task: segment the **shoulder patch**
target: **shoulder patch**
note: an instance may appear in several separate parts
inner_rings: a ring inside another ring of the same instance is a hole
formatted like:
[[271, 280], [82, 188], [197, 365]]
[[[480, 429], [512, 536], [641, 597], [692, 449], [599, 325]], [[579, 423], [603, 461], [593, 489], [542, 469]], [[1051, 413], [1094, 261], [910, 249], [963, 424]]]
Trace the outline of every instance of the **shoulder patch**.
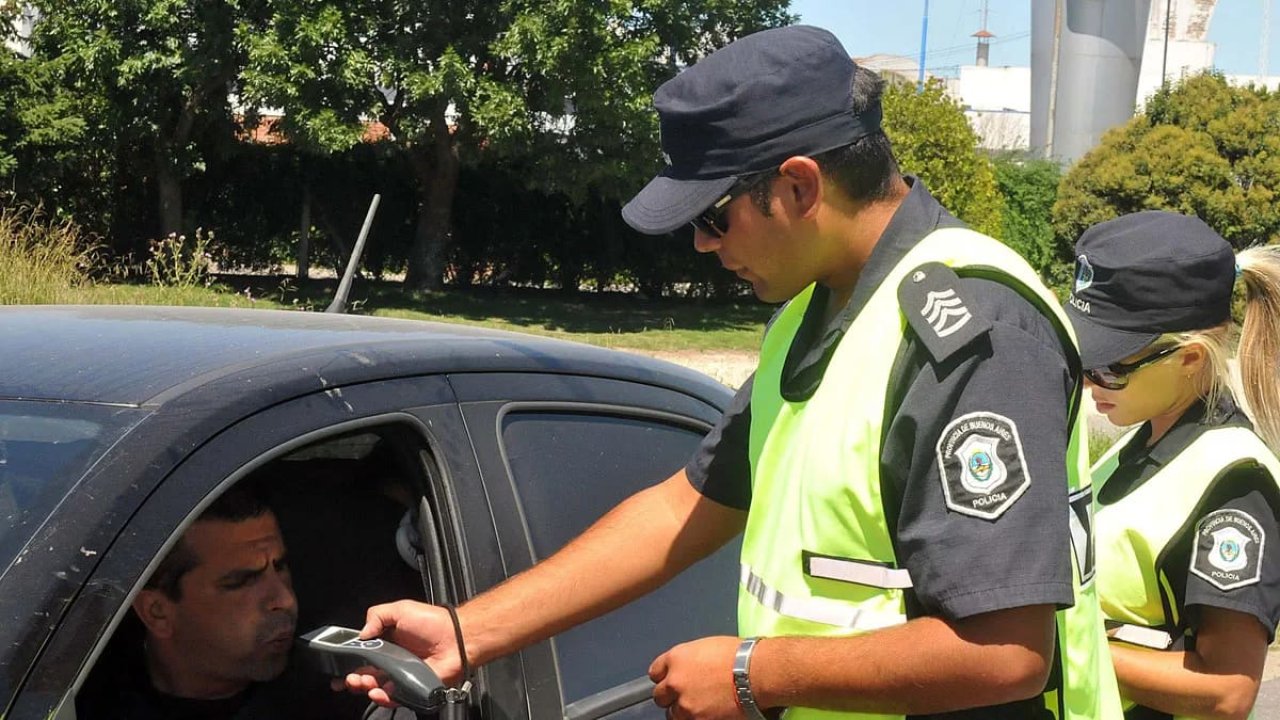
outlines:
[[1265, 533], [1257, 520], [1241, 510], [1224, 509], [1207, 514], [1196, 526], [1190, 571], [1221, 590], [1226, 591], [1259, 583], [1265, 544]]
[[947, 506], [955, 512], [990, 520], [996, 519], [1006, 512], [1029, 487], [1031, 480], [1015, 423], [1007, 417], [992, 412], [977, 412], [964, 415], [953, 420], [943, 429], [936, 447], [938, 467]]
[[943, 361], [991, 329], [991, 320], [973, 311], [974, 304], [963, 293], [959, 276], [949, 267], [939, 262], [929, 262], [910, 270], [898, 286], [898, 297], [900, 308], [913, 331], [920, 339], [936, 362]]

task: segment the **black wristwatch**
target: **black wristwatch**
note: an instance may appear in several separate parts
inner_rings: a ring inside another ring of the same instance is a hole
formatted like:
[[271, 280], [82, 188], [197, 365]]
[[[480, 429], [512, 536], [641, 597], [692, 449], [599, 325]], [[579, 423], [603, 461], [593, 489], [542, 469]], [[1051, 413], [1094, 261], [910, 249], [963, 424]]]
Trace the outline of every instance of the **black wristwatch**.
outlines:
[[756, 702], [750, 686], [749, 677], [749, 670], [752, 653], [757, 642], [758, 638], [753, 637], [744, 639], [739, 646], [735, 655], [733, 667], [733, 680], [736, 697], [748, 720], [768, 720]]

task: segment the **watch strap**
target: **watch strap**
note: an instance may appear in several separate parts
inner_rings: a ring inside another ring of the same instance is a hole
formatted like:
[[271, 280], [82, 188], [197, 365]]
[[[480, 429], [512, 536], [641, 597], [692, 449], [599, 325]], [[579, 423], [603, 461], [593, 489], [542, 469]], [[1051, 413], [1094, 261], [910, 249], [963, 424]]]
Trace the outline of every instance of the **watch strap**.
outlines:
[[733, 680], [735, 696], [745, 715], [748, 720], [768, 720], [756, 702], [750, 686], [749, 673], [752, 654], [759, 638], [745, 638], [740, 644], [735, 654], [733, 666]]

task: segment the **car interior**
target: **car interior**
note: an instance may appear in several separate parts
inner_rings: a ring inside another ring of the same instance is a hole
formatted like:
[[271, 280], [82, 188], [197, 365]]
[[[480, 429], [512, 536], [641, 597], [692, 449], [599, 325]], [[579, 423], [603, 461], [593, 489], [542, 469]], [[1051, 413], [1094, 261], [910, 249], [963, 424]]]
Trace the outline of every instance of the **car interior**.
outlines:
[[[248, 474], [238, 482], [258, 483], [276, 515], [286, 544], [298, 609], [297, 635], [327, 624], [360, 629], [369, 606], [401, 599], [424, 599], [449, 597], [429, 589], [442, 583], [443, 572], [429, 572], [429, 557], [440, 558], [434, 542], [422, 543], [423, 534], [435, 539], [428, 485], [435, 466], [420, 437], [407, 429], [387, 426], [337, 435], [285, 453]], [[296, 655], [280, 680], [300, 696], [294, 718], [360, 718], [369, 703], [359, 696], [330, 691], [328, 678]], [[124, 616], [82, 685], [80, 696], [95, 697], [95, 677], [127, 648], [142, 643], [143, 626], [130, 609]]]

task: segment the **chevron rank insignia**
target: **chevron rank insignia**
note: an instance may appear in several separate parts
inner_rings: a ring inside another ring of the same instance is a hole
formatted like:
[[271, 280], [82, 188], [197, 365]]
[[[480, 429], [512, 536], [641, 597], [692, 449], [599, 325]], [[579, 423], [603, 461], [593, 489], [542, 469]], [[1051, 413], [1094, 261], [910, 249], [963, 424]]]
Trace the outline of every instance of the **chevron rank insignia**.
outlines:
[[940, 263], [933, 262], [921, 265], [908, 273], [897, 288], [900, 307], [912, 329], [928, 350], [935, 362], [942, 362], [977, 338], [987, 333], [991, 328], [990, 320], [972, 310], [972, 305], [963, 294], [959, 278], [951, 268]]

